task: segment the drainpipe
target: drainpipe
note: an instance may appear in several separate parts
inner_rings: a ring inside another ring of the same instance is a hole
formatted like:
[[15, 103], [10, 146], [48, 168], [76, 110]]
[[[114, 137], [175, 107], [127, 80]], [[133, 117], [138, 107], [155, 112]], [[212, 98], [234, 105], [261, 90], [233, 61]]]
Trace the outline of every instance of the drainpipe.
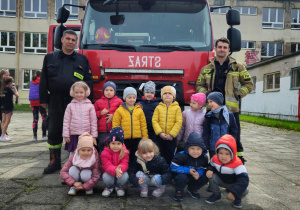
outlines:
[[300, 88], [298, 91], [298, 121], [300, 121]]
[[[19, 48], [20, 42], [20, 0], [17, 0], [17, 9], [16, 13], [17, 23], [17, 30], [16, 35], [17, 39], [16, 46], [16, 70], [17, 72], [15, 74], [15, 81], [17, 81], [17, 86], [16, 84], [17, 91], [20, 83], [19, 78], [19, 68], [20, 50], [20, 46]], [[18, 97], [16, 97], [16, 99], [15, 103], [18, 104]]]

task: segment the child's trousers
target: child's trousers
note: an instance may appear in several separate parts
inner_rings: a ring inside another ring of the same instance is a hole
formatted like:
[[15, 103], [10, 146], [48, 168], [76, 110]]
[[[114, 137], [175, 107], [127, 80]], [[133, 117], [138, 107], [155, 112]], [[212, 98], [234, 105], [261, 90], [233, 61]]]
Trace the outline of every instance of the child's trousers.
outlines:
[[142, 178], [144, 179], [144, 183], [141, 185], [140, 185], [142, 189], [147, 188], [149, 187], [147, 186], [161, 187], [165, 187], [165, 185], [162, 185], [162, 179], [160, 174], [153, 175], [151, 178], [150, 176], [145, 174], [144, 172], [140, 171], [139, 170], [136, 174], [137, 179], [138, 178]]
[[[230, 188], [233, 184], [224, 183], [219, 177], [216, 173], [213, 173], [213, 177], [209, 179], [210, 189], [212, 190], [213, 194], [218, 195], [220, 195], [221, 194], [219, 186], [222, 187], [227, 188], [225, 189], [230, 189]], [[240, 199], [244, 197], [248, 194], [249, 191], [248, 188], [239, 196]]]
[[178, 173], [180, 174], [176, 174], [175, 179], [174, 177], [176, 191], [184, 191], [185, 186], [188, 184], [188, 189], [193, 191], [194, 190], [198, 190], [206, 184], [208, 183], [208, 179], [205, 174], [198, 178], [200, 179], [196, 180], [195, 180], [193, 176], [189, 174], [184, 174]]
[[77, 182], [81, 182], [84, 183], [88, 181], [90, 178], [91, 180], [92, 175], [92, 171], [88, 169], [81, 170], [77, 167], [75, 166], [71, 166], [73, 167], [70, 167], [69, 171], [69, 175], [73, 177]]
[[161, 156], [163, 156], [168, 164], [171, 164], [171, 162], [175, 154], [176, 149], [177, 145], [177, 141], [175, 137], [172, 141], [166, 140], [163, 139], [158, 136], [157, 137], [157, 141]]
[[115, 188], [113, 187], [123, 188], [124, 186], [127, 182], [129, 177], [127, 172], [124, 172], [122, 176], [120, 178], [116, 178], [116, 177], [109, 174], [105, 172], [104, 171], [102, 178], [104, 183], [106, 187], [110, 189]]

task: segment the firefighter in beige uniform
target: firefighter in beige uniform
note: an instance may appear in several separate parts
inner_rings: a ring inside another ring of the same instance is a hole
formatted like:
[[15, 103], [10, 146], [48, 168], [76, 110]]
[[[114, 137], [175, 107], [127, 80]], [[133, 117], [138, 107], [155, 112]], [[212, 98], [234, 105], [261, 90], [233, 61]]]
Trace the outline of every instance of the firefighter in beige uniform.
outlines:
[[[245, 97], [253, 88], [253, 83], [251, 77], [246, 69], [244, 65], [237, 63], [235, 59], [227, 55], [229, 54], [230, 48], [229, 49], [230, 41], [223, 37], [216, 41], [216, 56], [210, 60], [210, 63], [202, 68], [196, 84], [196, 88], [197, 92], [205, 93], [207, 95], [211, 92], [221, 92], [224, 97], [224, 105], [226, 105], [229, 111], [233, 113], [236, 119], [236, 122], [238, 126], [238, 133], [236, 141], [237, 145], [237, 156], [239, 156], [244, 163], [245, 161], [243, 152], [243, 148], [240, 137], [239, 102], [241, 98]], [[239, 88], [239, 83], [241, 85]]]

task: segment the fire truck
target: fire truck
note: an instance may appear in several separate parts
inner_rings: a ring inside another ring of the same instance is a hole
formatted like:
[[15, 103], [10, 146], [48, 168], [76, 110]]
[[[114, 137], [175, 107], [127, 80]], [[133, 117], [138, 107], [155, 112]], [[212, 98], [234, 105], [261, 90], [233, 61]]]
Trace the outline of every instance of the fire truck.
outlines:
[[[191, 95], [195, 93], [195, 84], [201, 69], [214, 55], [214, 48], [213, 33], [210, 13], [214, 8], [210, 8], [207, 0], [89, 0], [85, 6], [66, 4], [59, 8], [57, 14], [57, 22], [61, 25], [49, 27], [48, 51], [61, 49], [61, 38], [64, 30], [71, 29], [78, 31], [79, 36], [77, 52], [86, 56], [90, 64], [93, 77], [93, 101], [99, 99], [103, 93], [103, 86], [106, 81], [114, 81], [117, 86], [117, 94], [120, 98], [124, 89], [129, 86], [134, 87], [138, 92], [138, 97], [142, 96], [142, 89], [145, 82], [151, 80], [156, 83], [156, 97], [160, 98], [160, 89], [166, 85], [174, 86], [177, 94], [176, 99], [182, 107], [189, 103]], [[228, 26], [227, 36], [231, 42], [230, 48], [232, 52], [240, 50], [241, 40], [240, 32], [231, 26], [240, 24], [240, 15], [237, 10], [229, 9], [226, 15]], [[64, 25], [67, 21], [70, 13], [67, 8], [72, 6], [79, 7], [85, 11], [81, 26]]]

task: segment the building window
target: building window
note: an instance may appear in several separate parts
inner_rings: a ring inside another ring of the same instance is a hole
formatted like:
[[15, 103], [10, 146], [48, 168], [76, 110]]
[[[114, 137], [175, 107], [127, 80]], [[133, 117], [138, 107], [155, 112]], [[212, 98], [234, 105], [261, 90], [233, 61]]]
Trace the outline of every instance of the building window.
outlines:
[[300, 9], [292, 9], [291, 12], [291, 28], [294, 29], [300, 29]]
[[300, 89], [300, 67], [296, 67], [298, 68], [291, 69], [291, 88], [294, 89]]
[[11, 17], [16, 17], [16, 0], [0, 0], [0, 16]]
[[275, 56], [282, 55], [283, 53], [283, 44], [281, 43], [271, 43], [263, 42], [262, 45], [261, 54], [261, 58], [267, 58]]
[[264, 76], [264, 90], [267, 91], [274, 91], [274, 90], [276, 91], [280, 89], [280, 72], [274, 72], [276, 73], [266, 74]]
[[47, 0], [25, 0], [24, 11], [24, 17], [29, 18], [47, 18]]
[[213, 13], [218, 14], [226, 14], [227, 12], [227, 8], [217, 8], [219, 9], [215, 9], [211, 12]]
[[255, 49], [255, 42], [253, 41], [242, 41], [241, 46], [242, 49]]
[[29, 90], [29, 87], [32, 76], [34, 75], [36, 70], [23, 69], [22, 85], [22, 90]]
[[257, 15], [257, 8], [253, 7], [235, 7], [234, 9], [239, 11], [241, 15]]
[[[78, 5], [78, 0], [56, 0], [55, 3], [56, 1], [55, 8], [55, 14], [57, 14], [58, 9], [64, 5], [65, 4], [71, 4]], [[64, 8], [66, 8], [71, 11], [70, 12], [69, 19], [67, 20], [78, 20], [78, 7], [73, 7], [67, 6]]]
[[300, 51], [300, 43], [292, 43], [291, 46], [291, 52], [293, 52]]
[[16, 45], [16, 33], [12, 32], [0, 32], [0, 38], [1, 36], [0, 43], [0, 52], [15, 53]]
[[278, 28], [283, 29], [284, 27], [284, 9], [268, 8], [263, 8], [263, 17], [262, 28]]
[[28, 33], [24, 33], [24, 48], [23, 52], [25, 53], [40, 54], [46, 54], [47, 52], [47, 34], [42, 34]]

